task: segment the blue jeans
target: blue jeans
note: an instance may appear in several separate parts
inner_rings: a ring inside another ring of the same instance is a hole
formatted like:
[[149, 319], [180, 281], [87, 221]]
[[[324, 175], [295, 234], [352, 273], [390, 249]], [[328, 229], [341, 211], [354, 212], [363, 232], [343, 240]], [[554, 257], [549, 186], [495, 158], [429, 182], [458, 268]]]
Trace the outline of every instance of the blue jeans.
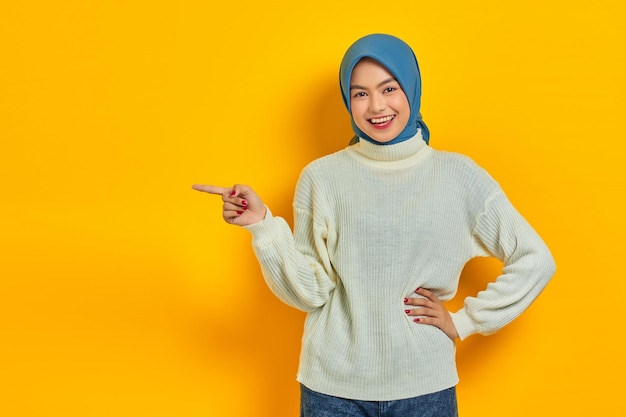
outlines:
[[430, 394], [406, 399], [387, 401], [366, 401], [345, 399], [322, 394], [311, 390], [301, 384], [301, 394], [300, 417], [458, 417], [458, 412], [455, 387]]

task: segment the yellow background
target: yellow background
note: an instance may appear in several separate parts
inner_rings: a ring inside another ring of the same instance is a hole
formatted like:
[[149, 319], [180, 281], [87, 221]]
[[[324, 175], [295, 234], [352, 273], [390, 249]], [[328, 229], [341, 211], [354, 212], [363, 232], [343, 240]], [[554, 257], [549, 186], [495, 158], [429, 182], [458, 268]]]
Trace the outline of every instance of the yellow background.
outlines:
[[[373, 31], [397, 34], [413, 46], [420, 62], [424, 86], [422, 113], [431, 131], [432, 147], [467, 154], [488, 170], [548, 243], [557, 261], [557, 275], [538, 301], [515, 322], [492, 337], [474, 336], [458, 345], [460, 411], [462, 416], [604, 416], [623, 410], [624, 347], [623, 336], [625, 205], [625, 139], [622, 127], [626, 86], [624, 5], [622, 1], [381, 1], [249, 2], [78, 0], [2, 2], [0, 17], [0, 416], [235, 416], [284, 417], [297, 415], [298, 387], [295, 381], [303, 314], [281, 304], [266, 289], [251, 250], [249, 233], [221, 222], [219, 199], [191, 191], [191, 183], [251, 183], [273, 210], [291, 221], [291, 200], [298, 173], [310, 160], [344, 147], [352, 133], [338, 92], [337, 71], [344, 50], [357, 38]], [[484, 260], [468, 264], [459, 296], [476, 292], [497, 274], [498, 265]]]

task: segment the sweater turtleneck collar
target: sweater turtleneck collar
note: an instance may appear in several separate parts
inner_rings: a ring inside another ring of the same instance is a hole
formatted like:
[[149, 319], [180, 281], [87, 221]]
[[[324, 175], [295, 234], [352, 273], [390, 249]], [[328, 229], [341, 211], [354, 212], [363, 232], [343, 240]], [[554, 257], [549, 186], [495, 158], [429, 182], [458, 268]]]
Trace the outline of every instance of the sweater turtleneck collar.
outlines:
[[429, 149], [422, 136], [420, 128], [417, 133], [413, 138], [396, 144], [388, 145], [379, 145], [363, 140], [349, 147], [348, 150], [355, 152], [360, 158], [364, 158], [374, 163], [401, 162], [405, 161], [408, 162], [421, 157], [428, 153]]

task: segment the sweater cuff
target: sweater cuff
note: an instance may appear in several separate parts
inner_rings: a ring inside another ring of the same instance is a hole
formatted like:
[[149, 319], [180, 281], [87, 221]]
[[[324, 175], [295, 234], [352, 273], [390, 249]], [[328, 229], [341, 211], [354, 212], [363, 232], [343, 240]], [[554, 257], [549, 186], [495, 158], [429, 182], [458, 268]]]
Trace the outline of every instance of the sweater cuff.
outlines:
[[275, 240], [275, 235], [277, 234], [276, 221], [270, 209], [266, 205], [266, 215], [264, 219], [256, 223], [242, 227], [251, 233], [253, 238], [252, 242], [254, 247], [262, 248], [268, 245]]
[[450, 315], [455, 326], [460, 339], [463, 340], [472, 335], [478, 333], [478, 329], [477, 329], [469, 316], [464, 309], [462, 309]]

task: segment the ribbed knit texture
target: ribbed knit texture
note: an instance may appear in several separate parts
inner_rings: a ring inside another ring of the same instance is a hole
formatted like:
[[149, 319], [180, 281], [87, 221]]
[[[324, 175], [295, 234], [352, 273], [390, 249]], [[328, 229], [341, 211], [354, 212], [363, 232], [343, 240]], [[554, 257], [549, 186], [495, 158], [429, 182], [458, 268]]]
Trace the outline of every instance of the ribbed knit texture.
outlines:
[[364, 141], [311, 163], [303, 171], [299, 180], [294, 203], [295, 229], [293, 234], [286, 222], [269, 211], [265, 220], [247, 227], [253, 235], [253, 246], [269, 288], [284, 302], [308, 313], [305, 323], [298, 380], [310, 389], [339, 397], [363, 400], [394, 400], [431, 393], [454, 386], [458, 382], [454, 343], [437, 327], [414, 323], [405, 313], [403, 298], [413, 296], [417, 287], [432, 289], [441, 300], [450, 300], [456, 293], [460, 274], [467, 261], [476, 256], [494, 256], [504, 262], [503, 274], [476, 297], [466, 299], [464, 307], [451, 315], [462, 340], [474, 333], [491, 334], [520, 315], [540, 293], [554, 273], [554, 261], [543, 241], [508, 201], [498, 184], [470, 159], [462, 155], [434, 150], [426, 145], [419, 136], [391, 146], [380, 146]]

